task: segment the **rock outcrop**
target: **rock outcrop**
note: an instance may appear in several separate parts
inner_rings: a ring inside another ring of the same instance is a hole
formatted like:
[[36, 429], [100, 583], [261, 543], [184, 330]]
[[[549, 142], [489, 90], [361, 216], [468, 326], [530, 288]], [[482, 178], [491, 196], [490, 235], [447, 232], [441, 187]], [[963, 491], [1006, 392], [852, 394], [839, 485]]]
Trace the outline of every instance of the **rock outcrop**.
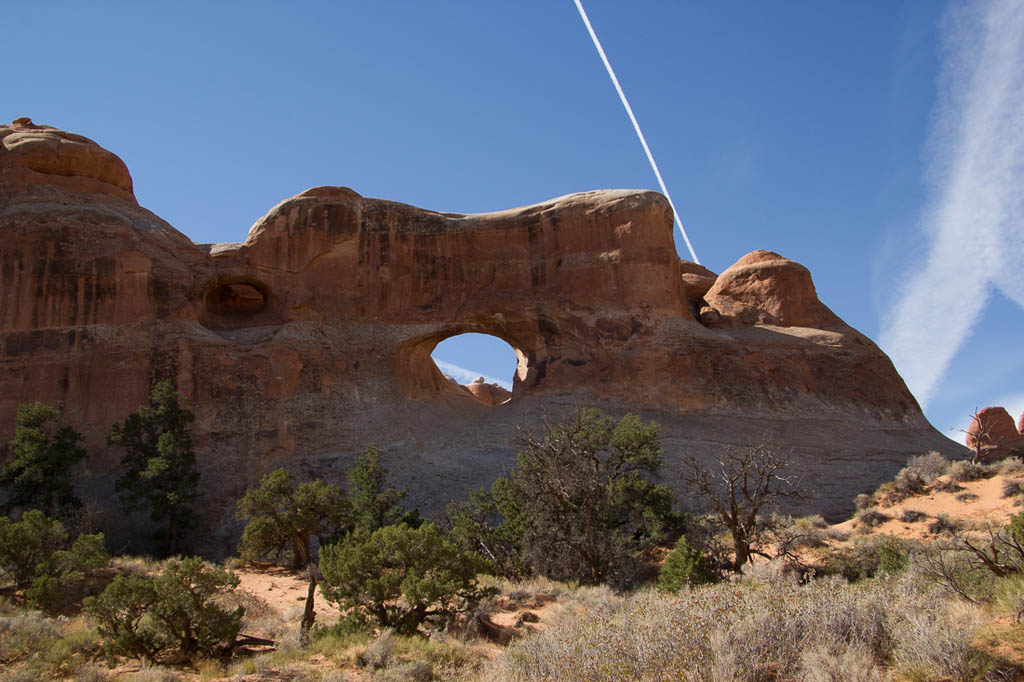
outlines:
[[509, 401], [512, 397], [512, 393], [497, 383], [487, 383], [483, 377], [479, 377], [469, 384], [464, 387], [478, 400], [486, 405], [493, 406], [501, 405]]
[[965, 436], [965, 442], [968, 448], [976, 453], [977, 459], [982, 462], [991, 462], [1024, 452], [1024, 436], [1015, 424], [1011, 415], [1002, 407], [986, 407], [976, 412]]
[[[890, 477], [911, 455], [959, 447], [933, 430], [885, 354], [818, 301], [808, 270], [771, 252], [756, 250], [719, 275], [677, 258], [670, 207], [661, 194], [634, 190], [590, 191], [497, 213], [466, 215], [436, 212], [363, 196], [344, 187], [317, 187], [279, 203], [254, 225], [243, 243], [198, 245], [135, 202], [130, 176], [118, 158], [86, 138], [23, 120], [0, 130], [0, 443], [9, 440], [18, 403], [36, 400], [63, 405], [66, 421], [85, 433], [90, 456], [80, 484], [84, 495], [108, 500], [120, 453], [104, 443], [111, 426], [144, 403], [154, 380], [171, 379], [196, 409], [195, 440], [202, 467], [207, 551], [230, 551], [239, 531], [231, 510], [235, 499], [267, 470], [283, 466], [341, 482], [344, 469], [370, 441], [380, 445], [390, 471], [427, 514], [492, 479], [514, 462], [517, 428], [586, 403], [618, 413], [630, 410], [662, 422], [668, 472], [689, 452], [711, 459], [724, 447], [744, 445], [767, 434], [787, 449], [818, 496], [812, 508], [830, 515], [848, 512], [851, 497]], [[438, 342], [464, 332], [488, 333], [509, 342], [519, 357], [510, 400], [492, 408], [443, 376], [430, 358]]]

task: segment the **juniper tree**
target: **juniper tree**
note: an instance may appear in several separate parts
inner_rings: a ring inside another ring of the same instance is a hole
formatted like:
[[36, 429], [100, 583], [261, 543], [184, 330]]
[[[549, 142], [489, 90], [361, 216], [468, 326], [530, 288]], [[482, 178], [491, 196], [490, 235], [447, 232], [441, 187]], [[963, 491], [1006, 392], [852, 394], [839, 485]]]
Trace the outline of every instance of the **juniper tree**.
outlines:
[[124, 448], [121, 464], [126, 469], [114, 485], [126, 513], [148, 509], [151, 520], [162, 525], [154, 536], [162, 543], [165, 554], [170, 555], [180, 551], [184, 534], [196, 524], [193, 505], [198, 496], [197, 487], [200, 478], [190, 432], [194, 416], [168, 380], [154, 384], [148, 405], [140, 406], [137, 412], [130, 414], [122, 425], [115, 424], [107, 443]]
[[59, 408], [37, 402], [19, 405], [14, 436], [8, 444], [13, 456], [0, 470], [0, 485], [8, 489], [7, 511], [14, 509], [38, 509], [50, 516], [66, 518], [72, 510], [82, 505], [74, 493], [72, 471], [75, 465], [86, 457], [86, 450], [79, 445], [84, 437], [70, 426], [57, 427], [62, 414]]
[[589, 584], [609, 583], [621, 588], [635, 582], [642, 552], [653, 544], [676, 519], [672, 511], [672, 491], [650, 480], [662, 467], [663, 453], [659, 443], [660, 427], [656, 422], [644, 423], [637, 415], [626, 414], [618, 422], [594, 409], [582, 409], [560, 423], [545, 422], [545, 436], [537, 439], [528, 431], [522, 439], [516, 468], [496, 481], [488, 495], [474, 493], [468, 505], [448, 507], [455, 537], [464, 547], [474, 549], [512, 573], [532, 571], [558, 580], [574, 580]]
[[258, 487], [248, 490], [238, 502], [237, 518], [248, 521], [242, 536], [239, 549], [243, 559], [279, 558], [290, 553], [293, 567], [299, 569], [305, 568], [312, 558], [311, 539], [316, 538], [321, 544], [329, 537], [335, 536], [351, 528], [351, 505], [338, 487], [318, 480], [297, 483], [294, 475], [286, 469], [278, 469], [264, 476]]

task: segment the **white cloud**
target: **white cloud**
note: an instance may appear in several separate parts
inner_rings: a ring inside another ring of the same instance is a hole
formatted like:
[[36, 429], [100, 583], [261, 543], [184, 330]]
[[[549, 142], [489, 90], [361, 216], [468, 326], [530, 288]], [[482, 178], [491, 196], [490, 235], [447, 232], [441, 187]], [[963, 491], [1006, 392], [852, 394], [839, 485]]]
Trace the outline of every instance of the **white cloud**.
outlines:
[[931, 157], [927, 169], [933, 188], [932, 199], [922, 215], [922, 228], [930, 244], [923, 259], [909, 265], [906, 282], [883, 324], [880, 342], [922, 405], [927, 405], [951, 360], [977, 324], [993, 287], [1024, 308], [1024, 92], [1024, 4], [1017, 0], [993, 0], [955, 6], [947, 15], [944, 26], [945, 48], [936, 114], [929, 141]]
[[478, 377], [482, 376], [487, 383], [496, 383], [510, 391], [512, 390], [512, 384], [508, 381], [495, 378], [434, 357], [434, 362], [443, 373], [454, 378], [462, 384], [468, 384]]

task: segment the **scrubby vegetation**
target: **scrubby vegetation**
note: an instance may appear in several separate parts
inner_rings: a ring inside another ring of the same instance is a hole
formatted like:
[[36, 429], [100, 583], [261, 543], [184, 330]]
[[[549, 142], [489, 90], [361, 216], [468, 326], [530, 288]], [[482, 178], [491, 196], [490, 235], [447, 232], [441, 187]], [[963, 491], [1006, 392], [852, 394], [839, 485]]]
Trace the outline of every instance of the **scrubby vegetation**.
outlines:
[[496, 481], [489, 492], [473, 491], [468, 503], [450, 505], [448, 511], [453, 537], [463, 548], [483, 554], [498, 572], [510, 578], [536, 574], [559, 580], [571, 580], [586, 584], [608, 583], [620, 587], [635, 585], [643, 576], [642, 553], [663, 538], [679, 519], [672, 511], [672, 493], [668, 487], [650, 482], [662, 467], [663, 453], [659, 443], [660, 426], [653, 422], [645, 423], [634, 415], [626, 415], [617, 422], [594, 409], [582, 409], [561, 423], [547, 422], [543, 439], [526, 433], [515, 469]]
[[[779, 504], [806, 494], [782, 453], [767, 442], [725, 452], [707, 470], [691, 459], [682, 478], [684, 493], [703, 501], [707, 514], [678, 514], [670, 488], [656, 483], [663, 462], [658, 426], [630, 415], [617, 420], [586, 408], [523, 437], [518, 464], [485, 490], [450, 505], [443, 526], [424, 521], [401, 505], [406, 493], [390, 484], [382, 452], [370, 444], [338, 486], [281, 469], [269, 473], [238, 500], [238, 518], [246, 522], [236, 566], [247, 576], [266, 574], [291, 582], [290, 604], [265, 600], [280, 587], [242, 590], [236, 573], [196, 557], [109, 557], [102, 534], [79, 533], [65, 516], [78, 507], [69, 472], [81, 459], [74, 430], [58, 425], [60, 412], [35, 404], [20, 414], [7, 483], [8, 516], [0, 517], [0, 680], [372, 680], [564, 680], [847, 681], [1004, 680], [1024, 678], [1024, 657], [1015, 653], [1024, 617], [1024, 512], [994, 520], [955, 515], [955, 505], [979, 506], [984, 493], [1009, 509], [1024, 493], [1024, 464], [1015, 459], [993, 464], [951, 463], [935, 452], [916, 457], [875, 493], [858, 496], [856, 517], [832, 527], [819, 516], [793, 518], [780, 513]], [[120, 491], [130, 507], [147, 508], [166, 552], [187, 545], [198, 479], [188, 433], [191, 415], [170, 384], [157, 384], [150, 403], [116, 427], [111, 440], [125, 449]], [[54, 471], [53, 485], [28, 486], [39, 471]], [[328, 615], [316, 617], [313, 596], [319, 590]], [[953, 507], [937, 508], [928, 500], [943, 494]], [[252, 560], [279, 562], [289, 567], [250, 566]]]

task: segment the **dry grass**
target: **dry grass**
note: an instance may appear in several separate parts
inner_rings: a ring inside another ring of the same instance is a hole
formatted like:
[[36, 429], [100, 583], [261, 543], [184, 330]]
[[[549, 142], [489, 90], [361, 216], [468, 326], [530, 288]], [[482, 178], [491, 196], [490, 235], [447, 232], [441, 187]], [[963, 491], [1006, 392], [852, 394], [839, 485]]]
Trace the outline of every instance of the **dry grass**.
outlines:
[[500, 682], [554, 680], [598, 682], [625, 679], [682, 679], [707, 682], [769, 680], [881, 680], [891, 663], [909, 674], [924, 669], [932, 680], [946, 675], [965, 680], [984, 671], [987, 659], [969, 645], [980, 623], [976, 612], [924, 590], [910, 580], [873, 580], [853, 586], [839, 579], [816, 580], [805, 587], [775, 576], [765, 581], [749, 581], [685, 590], [674, 596], [647, 591], [620, 600], [614, 609], [600, 600], [595, 609], [577, 610], [559, 626], [517, 643], [483, 670], [479, 679]]

